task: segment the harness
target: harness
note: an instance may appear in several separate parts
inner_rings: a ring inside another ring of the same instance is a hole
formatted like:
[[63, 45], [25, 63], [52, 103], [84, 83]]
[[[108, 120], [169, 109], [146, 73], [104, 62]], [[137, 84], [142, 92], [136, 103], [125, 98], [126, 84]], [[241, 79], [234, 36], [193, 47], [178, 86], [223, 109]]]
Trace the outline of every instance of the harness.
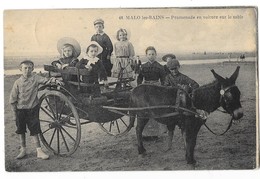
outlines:
[[[220, 136], [225, 134], [231, 127], [233, 122], [234, 116], [232, 115], [231, 119], [227, 128], [223, 133], [218, 134], [213, 131], [206, 125], [206, 119], [205, 122], [203, 123], [206, 128], [212, 133], [215, 135]], [[225, 88], [221, 87], [220, 94], [221, 95], [220, 98], [219, 102], [221, 105], [221, 100], [222, 102], [223, 98], [226, 103], [226, 99], [224, 97], [226, 92], [232, 88], [237, 87], [235, 84], [232, 85]], [[217, 110], [224, 113], [228, 113], [227, 111], [223, 111], [218, 109]]]

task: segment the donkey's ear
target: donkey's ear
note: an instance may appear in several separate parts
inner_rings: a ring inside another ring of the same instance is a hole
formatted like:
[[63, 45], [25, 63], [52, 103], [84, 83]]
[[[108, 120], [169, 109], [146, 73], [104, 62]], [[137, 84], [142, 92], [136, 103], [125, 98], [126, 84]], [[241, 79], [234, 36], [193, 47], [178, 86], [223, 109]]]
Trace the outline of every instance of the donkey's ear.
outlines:
[[225, 80], [222, 76], [218, 75], [213, 69], [211, 71], [216, 79], [221, 83], [224, 83], [225, 81]]
[[231, 76], [229, 79], [231, 80], [231, 82], [235, 83], [236, 80], [239, 74], [240, 65], [239, 67], [238, 65], [235, 71]]

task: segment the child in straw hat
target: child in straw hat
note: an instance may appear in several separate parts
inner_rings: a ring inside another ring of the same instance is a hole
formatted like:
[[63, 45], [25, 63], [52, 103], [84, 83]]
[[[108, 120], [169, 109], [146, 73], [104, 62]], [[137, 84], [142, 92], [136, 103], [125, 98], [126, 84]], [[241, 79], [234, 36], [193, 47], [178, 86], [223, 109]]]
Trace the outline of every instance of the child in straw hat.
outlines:
[[[57, 47], [58, 51], [60, 54], [60, 59], [52, 62], [51, 64], [57, 68], [60, 69], [64, 69], [67, 67], [75, 67], [76, 64], [79, 60], [76, 58], [80, 55], [81, 51], [81, 48], [79, 44], [75, 39], [68, 37], [62, 37], [57, 43]], [[64, 81], [77, 81], [77, 79], [76, 75], [61, 74]]]

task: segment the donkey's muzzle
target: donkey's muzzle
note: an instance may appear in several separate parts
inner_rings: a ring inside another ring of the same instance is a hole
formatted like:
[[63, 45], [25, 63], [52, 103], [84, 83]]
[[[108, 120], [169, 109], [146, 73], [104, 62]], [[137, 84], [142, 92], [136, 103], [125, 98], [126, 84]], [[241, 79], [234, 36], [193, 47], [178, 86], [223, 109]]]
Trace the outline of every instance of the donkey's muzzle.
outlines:
[[243, 117], [243, 109], [241, 108], [237, 108], [239, 109], [234, 110], [233, 115], [234, 119], [237, 120]]

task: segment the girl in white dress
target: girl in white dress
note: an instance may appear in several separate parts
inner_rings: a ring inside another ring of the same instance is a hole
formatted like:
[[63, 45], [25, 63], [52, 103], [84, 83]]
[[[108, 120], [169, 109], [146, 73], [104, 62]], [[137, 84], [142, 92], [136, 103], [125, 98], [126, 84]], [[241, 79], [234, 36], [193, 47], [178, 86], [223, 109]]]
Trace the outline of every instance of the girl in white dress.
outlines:
[[115, 60], [113, 64], [112, 75], [112, 77], [121, 78], [133, 78], [133, 70], [131, 66], [132, 66], [133, 62], [133, 58], [135, 54], [134, 49], [134, 48], [131, 42], [128, 41], [127, 36], [127, 31], [124, 29], [119, 29], [117, 32], [117, 40], [118, 40], [114, 45]]

